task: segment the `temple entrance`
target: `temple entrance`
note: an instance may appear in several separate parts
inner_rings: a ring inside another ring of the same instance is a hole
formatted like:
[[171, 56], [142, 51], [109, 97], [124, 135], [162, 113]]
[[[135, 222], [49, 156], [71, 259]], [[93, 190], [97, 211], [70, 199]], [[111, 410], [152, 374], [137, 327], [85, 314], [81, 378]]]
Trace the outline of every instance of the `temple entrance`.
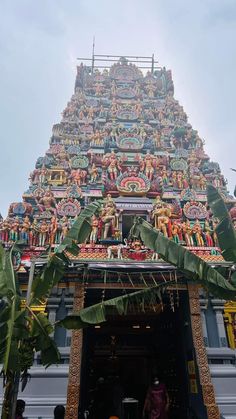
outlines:
[[105, 391], [105, 396], [108, 404], [109, 392], [113, 385], [117, 386], [118, 397], [126, 400], [126, 405], [123, 404], [124, 411], [130, 403], [132, 414], [128, 416], [124, 415], [124, 419], [140, 419], [147, 390], [150, 384], [153, 375], [157, 374], [162, 382], [166, 385], [170, 399], [170, 419], [180, 418], [182, 419], [189, 418], [187, 355], [185, 351], [184, 337], [183, 304], [173, 312], [168, 306], [162, 312], [160, 308], [159, 313], [147, 313], [140, 315], [131, 314], [123, 317], [112, 317], [105, 323], [95, 327], [87, 329], [84, 334], [84, 342], [81, 399], [80, 407], [85, 410], [90, 408], [98, 382], [103, 380], [104, 388], [110, 389]]

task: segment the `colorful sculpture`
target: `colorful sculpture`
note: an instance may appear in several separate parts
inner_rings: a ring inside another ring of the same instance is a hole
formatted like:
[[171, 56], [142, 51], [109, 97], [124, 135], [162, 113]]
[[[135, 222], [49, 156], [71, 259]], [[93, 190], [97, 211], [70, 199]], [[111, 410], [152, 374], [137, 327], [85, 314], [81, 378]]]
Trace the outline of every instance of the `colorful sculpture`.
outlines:
[[[173, 95], [173, 84], [170, 70], [158, 69], [154, 72], [148, 71], [145, 76], [138, 67], [129, 62], [124, 56], [118, 62], [102, 72], [95, 68], [92, 74], [85, 65], [78, 66], [74, 93], [63, 112], [61, 122], [53, 126], [50, 146], [45, 155], [38, 158], [34, 169], [30, 175], [30, 186], [23, 195], [23, 201], [11, 203], [7, 218], [0, 221], [0, 240], [6, 245], [21, 239], [29, 249], [51, 245], [52, 248], [62, 242], [76, 217], [86, 204], [96, 199], [103, 199], [104, 203], [100, 213], [91, 219], [91, 233], [88, 240], [92, 249], [98, 246], [111, 246], [102, 253], [109, 256], [147, 258], [147, 251], [138, 240], [134, 241], [122, 254], [124, 238], [122, 234], [123, 213], [119, 206], [120, 199], [124, 208], [131, 206], [134, 216], [139, 209], [141, 214], [147, 217], [162, 234], [174, 241], [190, 247], [211, 248], [218, 245], [214, 230], [218, 221], [213, 219], [206, 206], [206, 184], [211, 183], [218, 188], [227, 196], [226, 182], [217, 163], [210, 161], [203, 148], [204, 142], [188, 122], [186, 114]], [[236, 219], [235, 211], [233, 206], [231, 213], [234, 224]]]

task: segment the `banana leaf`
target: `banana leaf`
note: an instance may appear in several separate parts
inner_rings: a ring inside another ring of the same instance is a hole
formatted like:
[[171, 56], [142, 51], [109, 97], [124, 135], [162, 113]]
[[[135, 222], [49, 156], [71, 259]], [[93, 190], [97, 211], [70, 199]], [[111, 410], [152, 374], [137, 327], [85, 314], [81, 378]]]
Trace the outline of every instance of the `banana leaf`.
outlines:
[[10, 360], [13, 356], [17, 357], [17, 353], [14, 352], [18, 348], [12, 346], [12, 340], [14, 332], [15, 320], [16, 311], [19, 309], [20, 301], [17, 289], [14, 268], [13, 270], [12, 255], [13, 247], [9, 250], [5, 250], [0, 243], [0, 296], [1, 300], [2, 308], [0, 312], [0, 361], [3, 365], [3, 371], [5, 374], [8, 368]]
[[52, 325], [47, 318], [45, 314], [41, 313], [36, 314], [28, 307], [31, 313], [33, 319], [31, 326], [31, 335], [34, 339], [34, 346], [36, 351], [40, 351], [41, 359], [42, 363], [46, 368], [52, 364], [57, 364], [60, 360], [60, 354], [56, 345], [52, 338], [50, 336], [54, 329]]
[[161, 302], [161, 292], [173, 282], [169, 282], [161, 283], [154, 287], [145, 288], [145, 289], [100, 302], [100, 303], [94, 305], [86, 308], [67, 316], [63, 319], [57, 322], [57, 325], [69, 329], [82, 329], [89, 326], [99, 324], [104, 322], [107, 320], [107, 316], [112, 315], [126, 315], [129, 309], [134, 310], [135, 308], [135, 312], [145, 312], [145, 304], [154, 308], [156, 304]]
[[62, 278], [64, 274], [65, 270], [65, 264], [62, 258], [56, 254], [53, 254], [50, 258], [43, 270], [42, 273], [35, 278], [32, 285], [30, 301], [29, 304], [30, 306], [40, 304], [48, 297], [52, 289]]
[[80, 243], [84, 243], [87, 239], [91, 231], [91, 223], [90, 223], [92, 216], [98, 212], [101, 206], [100, 202], [96, 201], [86, 206], [84, 210], [80, 213], [76, 220], [67, 234], [61, 245], [56, 249], [56, 253], [60, 253], [66, 249], [70, 251], [76, 250], [73, 246], [73, 242]]
[[136, 220], [131, 233], [136, 237], [140, 237], [144, 244], [155, 252], [156, 252], [160, 255], [162, 259], [169, 263], [178, 267], [190, 280], [195, 281], [204, 286], [215, 296], [227, 300], [236, 300], [236, 287], [230, 283], [215, 269], [203, 260], [182, 246], [172, 241], [166, 237], [146, 221], [139, 217]]
[[217, 189], [211, 185], [207, 185], [207, 195], [208, 203], [213, 213], [214, 217], [218, 218], [219, 222], [215, 230], [217, 235], [218, 240], [224, 259], [228, 261], [236, 262], [236, 232], [234, 228], [229, 214], [226, 206], [223, 199]]

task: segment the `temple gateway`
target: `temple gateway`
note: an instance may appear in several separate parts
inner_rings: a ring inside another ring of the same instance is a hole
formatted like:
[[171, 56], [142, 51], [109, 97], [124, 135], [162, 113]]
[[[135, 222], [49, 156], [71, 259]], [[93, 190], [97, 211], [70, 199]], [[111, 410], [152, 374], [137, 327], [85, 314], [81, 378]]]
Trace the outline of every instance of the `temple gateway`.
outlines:
[[129, 235], [135, 216], [139, 216], [150, 222], [165, 236], [189, 249], [213, 266], [225, 266], [214, 231], [217, 223], [207, 205], [206, 186], [209, 182], [221, 191], [234, 219], [236, 215], [234, 200], [227, 191], [226, 181], [217, 162], [212, 162], [204, 150], [204, 142], [192, 127], [183, 108], [175, 98], [171, 71], [157, 65], [153, 57], [118, 57], [93, 55], [91, 60], [78, 65], [74, 92], [63, 113], [61, 122], [53, 126], [49, 147], [44, 156], [39, 157], [30, 175], [30, 183], [20, 202], [10, 204], [7, 218], [0, 221], [0, 240], [7, 246], [20, 239], [25, 245], [18, 269], [23, 298], [26, 294], [31, 259], [36, 257], [36, 265], [40, 270], [40, 255], [46, 247], [56, 248], [68, 232], [75, 218], [86, 205], [96, 200], [102, 200], [101, 211], [90, 220], [91, 232], [86, 242], [79, 245], [79, 256], [70, 255], [71, 262], [63, 279], [53, 290], [49, 299], [35, 310], [46, 312], [52, 321], [60, 319], [69, 313], [102, 301], [156, 284], [163, 279], [175, 284], [166, 287], [162, 302], [151, 303], [138, 312], [135, 307], [125, 316], [113, 316], [106, 322], [73, 333], [57, 327], [54, 337], [62, 355], [62, 364], [44, 369], [37, 354], [31, 373], [31, 380], [20, 397], [26, 401], [28, 419], [52, 418], [54, 406], [67, 403], [67, 418], [71, 419], [88, 417], [94, 391], [100, 379], [112, 386], [117, 379], [123, 395], [123, 419], [141, 417], [146, 392], [153, 374], [158, 375], [167, 388], [170, 400], [170, 419], [205, 418], [236, 418], [236, 380], [235, 357], [236, 333], [236, 304], [216, 299], [197, 286], [188, 284], [180, 272], [146, 247], [140, 239]]

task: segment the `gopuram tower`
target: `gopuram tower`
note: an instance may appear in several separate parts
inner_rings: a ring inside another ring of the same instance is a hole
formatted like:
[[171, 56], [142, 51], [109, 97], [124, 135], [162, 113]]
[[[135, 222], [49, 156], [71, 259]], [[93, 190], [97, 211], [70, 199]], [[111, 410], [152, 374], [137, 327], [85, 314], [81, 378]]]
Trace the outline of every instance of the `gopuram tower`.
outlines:
[[[53, 249], [60, 244], [76, 218], [87, 204], [98, 199], [103, 200], [101, 213], [91, 218], [91, 232], [86, 243], [79, 245], [79, 257], [71, 257], [71, 264], [64, 279], [53, 291], [45, 306], [37, 309], [45, 310], [51, 320], [58, 320], [75, 308], [79, 309], [134, 289], [141, 289], [162, 278], [176, 277], [178, 273], [136, 238], [128, 238], [134, 216], [139, 215], [151, 223], [167, 237], [191, 250], [212, 265], [224, 263], [214, 230], [217, 221], [209, 210], [206, 200], [206, 184], [211, 183], [221, 191], [231, 208], [235, 201], [227, 192], [226, 183], [218, 163], [212, 162], [204, 150], [204, 142], [192, 127], [182, 107], [175, 98], [171, 71], [157, 66], [153, 57], [122, 57], [116, 61], [113, 57], [94, 55], [89, 66], [82, 64], [78, 65], [74, 92], [63, 113], [61, 122], [53, 126], [49, 147], [44, 156], [38, 158], [30, 176], [30, 183], [20, 202], [10, 204], [8, 217], [0, 222], [0, 239], [6, 247], [18, 240], [23, 240], [25, 244], [19, 271], [20, 284], [24, 295], [28, 279], [30, 260], [38, 257], [48, 245]], [[76, 418], [79, 405], [79, 417], [84, 418], [92, 403], [91, 395], [101, 377], [112, 386], [113, 379], [118, 377], [125, 399], [122, 406], [124, 417], [130, 408], [134, 418], [139, 417], [137, 411], [141, 412], [147, 387], [154, 372], [165, 382], [170, 398], [170, 418], [219, 418], [219, 409], [225, 416], [236, 415], [236, 398], [234, 389], [236, 385], [235, 359], [236, 331], [236, 306], [207, 296], [205, 292], [194, 287], [176, 284], [176, 288], [165, 291], [163, 304], [146, 310], [142, 316], [131, 313], [124, 319], [114, 318], [100, 326], [73, 333], [58, 328], [54, 335], [62, 354], [62, 364], [44, 371], [37, 356], [31, 373], [32, 378], [21, 398], [26, 399], [28, 419], [52, 417], [55, 404], [67, 404], [67, 418]], [[81, 290], [80, 285], [86, 267], [86, 279]], [[143, 60], [145, 68], [139, 67]], [[101, 65], [106, 59], [106, 67]]]

